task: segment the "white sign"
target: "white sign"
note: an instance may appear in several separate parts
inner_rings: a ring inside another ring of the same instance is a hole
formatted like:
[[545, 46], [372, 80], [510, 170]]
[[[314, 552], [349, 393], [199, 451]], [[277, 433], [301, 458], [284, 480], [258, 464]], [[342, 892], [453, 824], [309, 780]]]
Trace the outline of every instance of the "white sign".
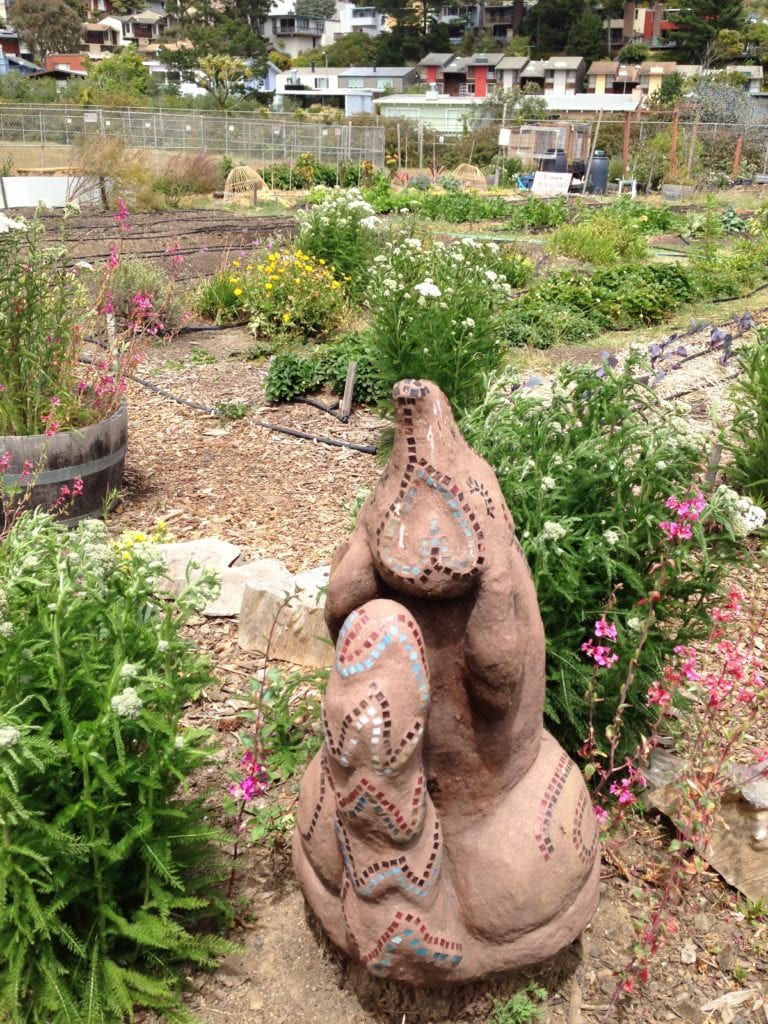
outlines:
[[509, 147], [511, 140], [511, 130], [508, 128], [502, 128], [499, 130], [498, 141], [498, 146], [506, 149]]
[[569, 190], [572, 178], [572, 174], [568, 173], [540, 172], [535, 172], [531, 192], [534, 194], [543, 197], [552, 197], [560, 195], [567, 195]]

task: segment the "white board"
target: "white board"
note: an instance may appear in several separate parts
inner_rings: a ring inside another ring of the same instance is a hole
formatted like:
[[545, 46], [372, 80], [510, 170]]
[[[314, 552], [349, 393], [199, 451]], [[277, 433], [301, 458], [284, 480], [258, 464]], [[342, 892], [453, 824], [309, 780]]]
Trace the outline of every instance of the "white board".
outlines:
[[95, 202], [99, 201], [99, 190], [97, 184], [85, 189], [83, 178], [63, 175], [30, 175], [2, 177], [2, 194], [0, 194], [0, 208], [8, 209], [26, 207], [35, 207], [41, 202], [52, 208], [60, 208], [65, 206], [67, 202], [73, 195], [77, 195], [78, 201]]
[[561, 195], [567, 195], [569, 190], [573, 174], [567, 173], [543, 172], [540, 171], [535, 173], [531, 190], [533, 194], [543, 197], [551, 197]]

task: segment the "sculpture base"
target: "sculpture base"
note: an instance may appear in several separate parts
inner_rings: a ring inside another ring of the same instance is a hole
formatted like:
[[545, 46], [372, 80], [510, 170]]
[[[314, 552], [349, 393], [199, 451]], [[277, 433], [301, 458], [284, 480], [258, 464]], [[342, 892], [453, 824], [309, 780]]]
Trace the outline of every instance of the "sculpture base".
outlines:
[[[343, 881], [343, 874], [323, 880], [312, 863], [328, 862], [327, 850], [319, 851], [302, 837], [301, 821], [294, 838], [294, 864], [307, 901], [331, 941], [375, 976], [426, 989], [460, 985], [548, 960], [575, 940], [591, 919], [598, 905], [600, 868], [597, 832], [592, 809], [580, 772], [546, 731], [536, 760], [524, 778], [504, 795], [492, 813], [456, 821], [442, 815], [445, 850], [437, 899], [422, 908], [405, 899], [370, 900], [357, 897]], [[319, 772], [309, 771], [302, 786], [301, 804], [318, 806], [317, 791], [324, 783]], [[315, 835], [335, 836], [332, 800], [321, 802]]]

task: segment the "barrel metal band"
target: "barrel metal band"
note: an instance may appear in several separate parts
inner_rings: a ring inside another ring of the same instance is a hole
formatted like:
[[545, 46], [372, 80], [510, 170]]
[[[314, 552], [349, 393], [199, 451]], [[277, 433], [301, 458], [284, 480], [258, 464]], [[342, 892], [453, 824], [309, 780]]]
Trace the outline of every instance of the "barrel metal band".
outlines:
[[105, 456], [80, 465], [45, 471], [35, 474], [34, 469], [22, 481], [21, 474], [2, 473], [2, 480], [6, 485], [14, 487], [20, 485], [26, 486], [50, 484], [67, 482], [79, 477], [87, 477], [112, 466], [125, 457], [127, 445], [123, 444], [119, 449]]

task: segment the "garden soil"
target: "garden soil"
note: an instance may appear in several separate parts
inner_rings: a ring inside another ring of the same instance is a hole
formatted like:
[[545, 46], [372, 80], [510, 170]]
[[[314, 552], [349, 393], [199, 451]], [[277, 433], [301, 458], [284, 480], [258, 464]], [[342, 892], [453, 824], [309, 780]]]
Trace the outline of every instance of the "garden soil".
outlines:
[[[415, 993], [376, 981], [349, 964], [324, 942], [308, 916], [292, 873], [286, 840], [229, 848], [237, 917], [231, 936], [242, 948], [224, 959], [215, 972], [190, 972], [187, 1002], [203, 1024], [474, 1024], [491, 1019], [493, 998], [503, 1001], [534, 978], [548, 993], [541, 1019], [549, 1024], [599, 1024], [612, 1009], [612, 1020], [635, 1024], [681, 1021], [693, 1024], [768, 1024], [768, 915], [744, 915], [743, 899], [711, 870], [690, 882], [684, 907], [651, 966], [649, 982], [613, 1007], [621, 968], [629, 959], [638, 907], [631, 866], [671, 838], [667, 824], [658, 814], [635, 819], [622, 844], [603, 861], [600, 910], [580, 941], [536, 971], [453, 992]], [[151, 531], [163, 521], [177, 540], [216, 536], [239, 545], [245, 557], [276, 556], [294, 572], [326, 563], [348, 530], [355, 495], [374, 484], [382, 468], [371, 454], [276, 432], [260, 424], [271, 424], [358, 445], [376, 445], [382, 423], [364, 409], [354, 409], [348, 424], [305, 404], [270, 407], [264, 400], [265, 363], [245, 358], [254, 341], [245, 330], [182, 333], [174, 342], [153, 347], [140, 373], [152, 387], [131, 383], [129, 445], [123, 498], [110, 518], [110, 529]], [[223, 815], [223, 797], [240, 755], [236, 731], [247, 703], [248, 682], [264, 669], [258, 657], [238, 649], [233, 619], [199, 619], [190, 624], [190, 635], [212, 658], [216, 681], [187, 712], [188, 723], [214, 729], [222, 739], [216, 762], [193, 781], [194, 787], [212, 792], [210, 815], [231, 831], [233, 822]], [[200, 227], [214, 240], [189, 271], [194, 278], [219, 268], [223, 258], [256, 241], [266, 225], [214, 222], [206, 215], [193, 219], [187, 212], [146, 220], [140, 248], [159, 254], [178, 242], [181, 249], [202, 249]], [[671, 394], [684, 391], [689, 416], [704, 421], [715, 403], [722, 404], [733, 368], [719, 365], [716, 351], [679, 366], [662, 385]], [[77, 238], [76, 258], [103, 258], [103, 239], [112, 234], [108, 216], [94, 217]], [[236, 400], [249, 404], [247, 417], [228, 423], [167, 396], [209, 407]], [[290, 812], [296, 793], [280, 792], [271, 796]], [[707, 349], [708, 333], [687, 340], [688, 350]], [[290, 234], [292, 224], [280, 222], [267, 231]], [[138, 1014], [138, 1024], [157, 1024], [153, 1014]], [[579, 359], [599, 359], [599, 353], [581, 349]], [[766, 746], [766, 728], [751, 744]], [[536, 386], [547, 390], [547, 368]], [[754, 589], [766, 589], [765, 580], [754, 579]], [[663, 878], [645, 877], [650, 886]]]

